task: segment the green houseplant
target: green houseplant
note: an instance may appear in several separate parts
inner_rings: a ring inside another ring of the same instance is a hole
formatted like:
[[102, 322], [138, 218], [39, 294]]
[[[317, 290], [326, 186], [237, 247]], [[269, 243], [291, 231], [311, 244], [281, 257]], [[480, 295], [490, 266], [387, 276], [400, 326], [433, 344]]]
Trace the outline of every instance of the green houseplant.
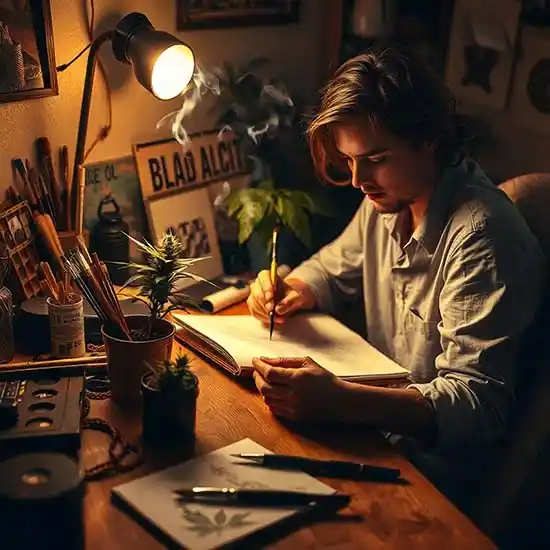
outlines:
[[[143, 252], [144, 260], [142, 264], [133, 262], [122, 264], [132, 268], [134, 273], [123, 286], [121, 292], [131, 285], [136, 285], [132, 298], [146, 304], [149, 314], [132, 316], [126, 319], [132, 340], [123, 339], [117, 334], [110, 332], [106, 325], [101, 329], [107, 355], [112, 397], [114, 401], [122, 405], [138, 405], [140, 401], [140, 380], [147, 368], [147, 363], [170, 360], [175, 330], [173, 325], [165, 318], [171, 311], [196, 304], [186, 296], [179, 284], [185, 280], [204, 281], [205, 279], [191, 272], [193, 266], [203, 258], [182, 258], [184, 248], [177, 236], [167, 231], [155, 245], [145, 241], [141, 242], [128, 235]], [[178, 305], [173, 305], [171, 301], [177, 299]]]
[[227, 213], [236, 219], [239, 225], [239, 240], [241, 244], [247, 242], [253, 234], [257, 235], [264, 248], [269, 254], [272, 233], [275, 226], [288, 229], [308, 250], [312, 245], [312, 238], [310, 226], [310, 215], [317, 214], [329, 216], [330, 212], [326, 204], [320, 199], [301, 190], [285, 189], [277, 189], [271, 180], [264, 180], [255, 187], [235, 190], [230, 193], [226, 199]]
[[142, 417], [143, 439], [145, 443], [164, 445], [182, 443], [195, 439], [196, 405], [199, 387], [197, 376], [189, 368], [189, 358], [185, 355], [181, 355], [175, 360], [164, 360], [151, 362], [148, 366], [149, 370], [141, 378], [142, 408]]
[[241, 68], [226, 63], [218, 73], [220, 94], [215, 107], [218, 114], [218, 125], [234, 134], [240, 139], [244, 152], [252, 162], [253, 183], [249, 189], [233, 191], [225, 201], [228, 216], [238, 221], [239, 232], [238, 243], [247, 243], [253, 272], [268, 266], [269, 261], [266, 252], [273, 227], [278, 224], [282, 230], [280, 236], [284, 263], [294, 264], [311, 253], [312, 245], [310, 222], [311, 215], [320, 214], [328, 215], [328, 209], [319, 198], [302, 189], [295, 189], [296, 174], [303, 175], [306, 170], [304, 160], [307, 156], [302, 133], [297, 116], [299, 108], [280, 79], [266, 76], [269, 63], [267, 58], [253, 58]]

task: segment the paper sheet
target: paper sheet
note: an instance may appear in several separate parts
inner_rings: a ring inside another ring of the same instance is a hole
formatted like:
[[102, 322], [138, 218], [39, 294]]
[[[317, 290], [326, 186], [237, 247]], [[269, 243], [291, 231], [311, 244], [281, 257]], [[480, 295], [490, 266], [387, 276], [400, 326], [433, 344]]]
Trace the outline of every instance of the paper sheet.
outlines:
[[282, 327], [277, 327], [270, 342], [268, 328], [250, 315], [228, 316], [205, 316], [174, 314], [176, 318], [215, 341], [229, 352], [241, 367], [251, 366], [253, 357], [261, 356], [276, 357], [302, 357], [309, 356], [326, 369], [341, 377], [389, 377], [407, 375], [407, 371], [385, 356], [365, 340], [332, 317], [321, 313], [306, 313], [290, 317]]
[[305, 473], [264, 469], [249, 465], [235, 464], [238, 459], [229, 456], [233, 453], [256, 452], [270, 452], [248, 438], [213, 452], [179, 465], [115, 487], [112, 492], [153, 523], [177, 543], [192, 550], [207, 550], [219, 547], [246, 536], [294, 514], [294, 510], [279, 510], [260, 508], [222, 507], [218, 504], [203, 504], [189, 503], [180, 506], [173, 493], [174, 489], [198, 486], [229, 487], [290, 490], [321, 494], [333, 494], [335, 490]]

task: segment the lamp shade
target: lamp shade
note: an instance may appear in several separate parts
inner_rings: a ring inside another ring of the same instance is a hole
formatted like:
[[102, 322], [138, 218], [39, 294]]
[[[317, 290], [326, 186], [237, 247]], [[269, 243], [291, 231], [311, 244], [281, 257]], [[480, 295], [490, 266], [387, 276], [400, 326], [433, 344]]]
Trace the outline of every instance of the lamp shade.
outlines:
[[135, 75], [140, 84], [159, 99], [166, 100], [174, 98], [181, 94], [188, 86], [193, 76], [195, 67], [195, 60], [193, 52], [190, 47], [175, 37], [166, 32], [155, 30], [145, 15], [138, 13], [131, 13], [123, 18], [117, 25], [114, 31], [112, 42], [113, 51], [116, 58], [122, 62], [132, 64]]

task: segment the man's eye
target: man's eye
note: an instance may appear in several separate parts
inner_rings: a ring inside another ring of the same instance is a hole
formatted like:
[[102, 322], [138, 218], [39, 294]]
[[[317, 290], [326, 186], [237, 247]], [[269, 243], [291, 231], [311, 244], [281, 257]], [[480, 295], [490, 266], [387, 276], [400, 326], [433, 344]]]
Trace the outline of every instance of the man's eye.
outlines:
[[387, 157], [383, 156], [384, 157], [380, 157], [370, 158], [369, 160], [371, 164], [373, 164], [378, 165], [383, 164], [387, 161]]

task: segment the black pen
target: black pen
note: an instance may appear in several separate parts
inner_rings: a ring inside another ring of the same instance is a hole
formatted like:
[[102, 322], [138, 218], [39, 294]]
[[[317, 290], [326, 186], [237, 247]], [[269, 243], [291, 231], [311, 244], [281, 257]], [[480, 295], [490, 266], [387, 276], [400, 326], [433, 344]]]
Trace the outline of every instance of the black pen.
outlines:
[[347, 495], [338, 493], [328, 494], [320, 494], [283, 490], [204, 487], [181, 488], [174, 491], [180, 500], [188, 502], [199, 502], [243, 506], [282, 507], [325, 506], [340, 508], [348, 505], [351, 498]]
[[240, 454], [233, 454], [232, 456], [253, 462], [254, 464], [269, 468], [292, 470], [300, 470], [312, 475], [328, 477], [354, 478], [372, 481], [395, 481], [400, 478], [401, 473], [399, 469], [371, 465], [347, 461], [329, 460], [322, 460], [295, 456], [275, 454], [249, 453], [242, 453]]
[[270, 276], [273, 289], [273, 308], [270, 313], [269, 338], [271, 341], [275, 323], [275, 309], [277, 304], [276, 300], [277, 296], [277, 244], [278, 228], [276, 225], [273, 230], [272, 239], [272, 252], [271, 259]]

